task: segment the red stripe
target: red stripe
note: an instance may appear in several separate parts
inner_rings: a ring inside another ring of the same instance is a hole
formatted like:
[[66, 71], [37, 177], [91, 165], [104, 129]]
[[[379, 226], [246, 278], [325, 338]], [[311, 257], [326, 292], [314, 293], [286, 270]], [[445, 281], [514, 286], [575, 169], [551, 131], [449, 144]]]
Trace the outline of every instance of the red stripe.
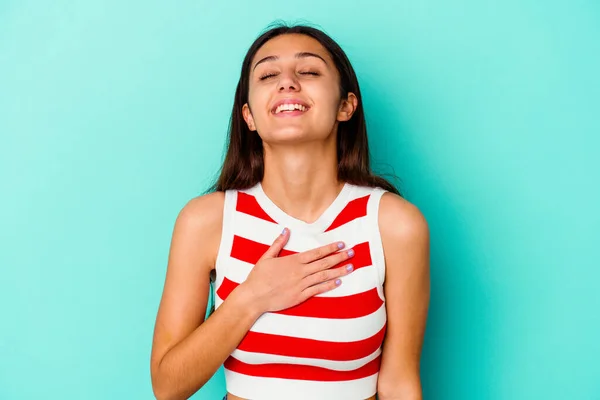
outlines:
[[226, 277], [225, 276], [221, 284], [217, 290], [216, 293], [219, 297], [221, 300], [225, 300], [231, 293], [233, 290], [239, 286], [239, 284], [230, 280]]
[[[258, 261], [269, 248], [269, 245], [253, 241], [240, 236], [234, 235], [232, 247], [230, 255], [233, 258], [252, 264], [256, 264]], [[278, 254], [281, 256], [296, 254], [296, 252], [284, 249]]]
[[[253, 241], [240, 236], [234, 235], [230, 257], [255, 265], [262, 256], [270, 247], [269, 245]], [[355, 270], [364, 267], [372, 265], [372, 262], [369, 243], [367, 242], [363, 242], [352, 247], [355, 254], [351, 259], [347, 260], [340, 264], [341, 265], [352, 263]], [[280, 257], [290, 255], [298, 253], [297, 252], [284, 249], [279, 253]]]
[[224, 362], [224, 367], [231, 371], [251, 376], [300, 380], [323, 381], [345, 381], [363, 378], [370, 376], [378, 372], [380, 367], [381, 355], [370, 362], [357, 369], [349, 371], [336, 371], [320, 367], [290, 364], [250, 364], [244, 363], [231, 356]]
[[378, 310], [382, 306], [383, 302], [379, 296], [376, 288], [354, 295], [335, 297], [313, 297], [293, 307], [283, 310], [277, 312], [277, 314], [318, 318], [341, 319], [359, 318], [370, 314]]
[[[316, 318], [341, 319], [359, 318], [370, 314], [378, 310], [383, 303], [377, 292], [377, 288], [373, 288], [364, 292], [346, 296], [332, 297], [312, 297], [305, 301], [295, 306], [273, 313], [283, 315], [309, 317]], [[230, 280], [226, 276], [217, 291], [217, 295], [224, 301], [228, 296], [239, 284]]]
[[355, 360], [366, 357], [375, 352], [382, 344], [385, 335], [386, 325], [376, 334], [366, 339], [352, 342], [333, 342], [271, 334], [249, 331], [237, 347], [237, 349], [249, 352], [269, 354], [293, 357], [323, 359], [335, 361], [346, 361]]
[[238, 192], [237, 200], [236, 205], [236, 211], [237, 211], [265, 220], [269, 222], [276, 223], [262, 208], [258, 203], [255, 197], [246, 193], [242, 192]]
[[324, 232], [330, 231], [339, 227], [355, 219], [366, 216], [367, 212], [367, 205], [370, 195], [368, 195], [363, 197], [355, 199], [349, 202], [344, 208], [337, 216], [330, 226]]

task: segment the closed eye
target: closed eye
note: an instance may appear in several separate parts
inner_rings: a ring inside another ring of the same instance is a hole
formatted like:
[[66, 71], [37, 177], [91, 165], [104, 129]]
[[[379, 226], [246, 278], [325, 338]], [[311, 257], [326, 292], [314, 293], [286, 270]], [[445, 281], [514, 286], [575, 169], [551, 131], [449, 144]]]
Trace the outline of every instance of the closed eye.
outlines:
[[273, 77], [277, 75], [277, 73], [268, 73], [266, 74], [265, 74], [259, 77], [260, 80], [265, 80], [269, 78]]
[[[278, 73], [267, 73], [259, 77], [259, 80], [265, 80], [278, 75]], [[312, 71], [305, 71], [303, 72], [299, 72], [299, 74], [304, 75], [320, 76], [320, 73]]]

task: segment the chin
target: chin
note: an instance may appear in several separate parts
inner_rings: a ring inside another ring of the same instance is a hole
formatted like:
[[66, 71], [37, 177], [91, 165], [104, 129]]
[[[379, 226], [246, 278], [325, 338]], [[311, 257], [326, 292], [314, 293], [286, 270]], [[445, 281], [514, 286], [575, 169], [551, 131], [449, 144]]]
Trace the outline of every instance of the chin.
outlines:
[[294, 143], [299, 143], [317, 140], [324, 140], [327, 135], [320, 135], [313, 132], [309, 132], [305, 129], [301, 129], [297, 127], [288, 127], [269, 132], [264, 135], [260, 134], [263, 141], [267, 143], [277, 144]]

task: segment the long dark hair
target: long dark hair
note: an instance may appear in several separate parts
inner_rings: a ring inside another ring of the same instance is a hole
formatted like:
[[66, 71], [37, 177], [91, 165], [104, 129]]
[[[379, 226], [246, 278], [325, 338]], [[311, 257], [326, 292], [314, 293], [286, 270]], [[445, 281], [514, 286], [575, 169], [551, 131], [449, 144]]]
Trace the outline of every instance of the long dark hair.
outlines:
[[278, 24], [260, 35], [250, 47], [243, 61], [239, 80], [237, 85], [230, 122], [226, 156], [218, 178], [210, 190], [215, 191], [224, 191], [230, 189], [245, 189], [253, 186], [262, 180], [264, 172], [263, 147], [262, 138], [255, 132], [250, 131], [242, 115], [242, 107], [248, 100], [250, 69], [252, 61], [257, 51], [270, 39], [286, 34], [302, 34], [316, 39], [330, 54], [339, 72], [341, 97], [346, 98], [349, 92], [355, 93], [358, 101], [358, 105], [351, 119], [339, 123], [337, 135], [338, 181], [362, 186], [379, 187], [400, 195], [396, 187], [386, 180], [371, 171], [367, 132], [359, 84], [354, 70], [344, 51], [333, 39], [319, 29], [304, 25], [287, 26], [283, 24]]

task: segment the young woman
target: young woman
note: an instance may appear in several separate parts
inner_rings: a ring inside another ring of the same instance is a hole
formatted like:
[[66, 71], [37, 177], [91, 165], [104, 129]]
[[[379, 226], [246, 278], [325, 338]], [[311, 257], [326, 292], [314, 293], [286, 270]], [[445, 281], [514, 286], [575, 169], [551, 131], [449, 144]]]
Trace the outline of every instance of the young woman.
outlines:
[[[418, 209], [401, 197], [391, 184], [371, 172], [364, 115], [357, 78], [344, 52], [332, 39], [319, 30], [307, 26], [275, 27], [259, 37], [251, 46], [243, 62], [231, 118], [229, 145], [221, 174], [212, 193], [191, 200], [180, 213], [175, 224], [164, 290], [156, 321], [151, 361], [153, 391], [158, 399], [186, 399], [203, 386], [224, 363], [228, 399], [306, 399], [349, 400], [378, 399], [416, 400], [422, 398], [419, 364], [429, 301], [429, 235], [426, 221]], [[204, 321], [210, 277], [216, 270], [216, 311]]]

